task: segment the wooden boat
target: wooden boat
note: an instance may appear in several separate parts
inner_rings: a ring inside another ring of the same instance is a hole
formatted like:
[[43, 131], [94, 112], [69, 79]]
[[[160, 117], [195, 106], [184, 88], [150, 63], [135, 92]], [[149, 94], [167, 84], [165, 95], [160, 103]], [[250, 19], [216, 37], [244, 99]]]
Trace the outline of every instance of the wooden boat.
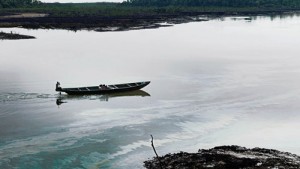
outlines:
[[151, 82], [149, 81], [143, 81], [145, 82], [126, 83], [122, 84], [104, 85], [95, 86], [85, 87], [66, 88], [64, 88], [60, 87], [60, 83], [58, 82], [57, 81], [56, 87], [56, 91], [59, 92], [64, 92], [70, 95], [81, 95], [100, 94], [109, 94], [113, 93], [126, 92], [131, 91], [138, 90], [146, 86]]

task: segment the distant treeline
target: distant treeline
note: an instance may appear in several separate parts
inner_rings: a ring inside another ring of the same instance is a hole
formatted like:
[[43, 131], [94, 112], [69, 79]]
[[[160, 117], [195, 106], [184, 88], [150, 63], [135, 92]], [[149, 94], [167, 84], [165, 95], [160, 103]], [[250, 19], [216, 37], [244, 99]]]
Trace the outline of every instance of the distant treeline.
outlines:
[[210, 14], [214, 13], [223, 14], [235, 14], [240, 13], [247, 14], [252, 13], [281, 12], [300, 10], [300, 0], [125, 0], [121, 3], [112, 2], [110, 3], [105, 2], [97, 3], [43, 3], [38, 0], [0, 0], [0, 15], [5, 15], [9, 13], [33, 12], [38, 13], [46, 13], [53, 17], [134, 17], [146, 17], [153, 18], [154, 16], [158, 18], [166, 16], [170, 16], [190, 14]]
[[37, 0], [0, 0], [0, 8], [11, 8], [22, 7], [26, 7], [38, 4], [41, 2]]
[[300, 0], [127, 0], [125, 3], [138, 6], [157, 6], [161, 7], [166, 6], [196, 6], [217, 7], [299, 7], [300, 5]]

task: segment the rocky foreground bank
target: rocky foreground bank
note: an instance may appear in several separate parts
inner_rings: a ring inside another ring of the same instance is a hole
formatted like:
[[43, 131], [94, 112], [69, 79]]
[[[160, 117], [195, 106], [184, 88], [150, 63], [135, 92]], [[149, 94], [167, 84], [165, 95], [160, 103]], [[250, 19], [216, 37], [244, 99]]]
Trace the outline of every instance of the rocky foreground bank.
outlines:
[[11, 40], [26, 39], [35, 39], [35, 37], [31, 36], [18, 34], [12, 33], [10, 33], [0, 32], [0, 40]]
[[197, 153], [188, 153], [182, 152], [174, 154], [168, 154], [162, 157], [152, 159], [144, 162], [144, 166], [148, 169], [208, 169], [273, 169], [300, 169], [300, 157], [296, 155], [289, 153], [270, 149], [258, 148], [248, 149], [244, 147], [236, 146], [220, 146], [208, 150], [204, 149], [200, 149]]

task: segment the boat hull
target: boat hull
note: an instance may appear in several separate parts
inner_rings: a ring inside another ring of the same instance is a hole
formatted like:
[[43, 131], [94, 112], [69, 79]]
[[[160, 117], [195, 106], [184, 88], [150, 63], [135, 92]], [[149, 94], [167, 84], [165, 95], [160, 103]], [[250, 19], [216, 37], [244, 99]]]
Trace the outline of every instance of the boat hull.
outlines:
[[115, 93], [126, 92], [130, 91], [139, 90], [144, 87], [148, 85], [150, 82], [151, 81], [147, 81], [145, 82], [141, 82], [131, 83], [121, 84], [109, 85], [104, 88], [102, 88], [98, 86], [85, 87], [73, 88], [62, 88], [59, 90], [56, 91], [68, 93], [66, 94], [70, 95], [84, 95], [103, 94], [108, 94]]

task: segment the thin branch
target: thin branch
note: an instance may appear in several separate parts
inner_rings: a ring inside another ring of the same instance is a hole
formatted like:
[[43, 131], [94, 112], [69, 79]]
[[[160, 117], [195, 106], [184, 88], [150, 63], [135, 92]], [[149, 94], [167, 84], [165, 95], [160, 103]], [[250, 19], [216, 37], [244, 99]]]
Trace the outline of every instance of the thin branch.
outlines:
[[158, 155], [154, 146], [153, 140], [153, 136], [151, 135], [150, 134], [151, 138], [151, 145], [155, 153], [159, 163], [161, 169], [163, 169], [162, 164]]

